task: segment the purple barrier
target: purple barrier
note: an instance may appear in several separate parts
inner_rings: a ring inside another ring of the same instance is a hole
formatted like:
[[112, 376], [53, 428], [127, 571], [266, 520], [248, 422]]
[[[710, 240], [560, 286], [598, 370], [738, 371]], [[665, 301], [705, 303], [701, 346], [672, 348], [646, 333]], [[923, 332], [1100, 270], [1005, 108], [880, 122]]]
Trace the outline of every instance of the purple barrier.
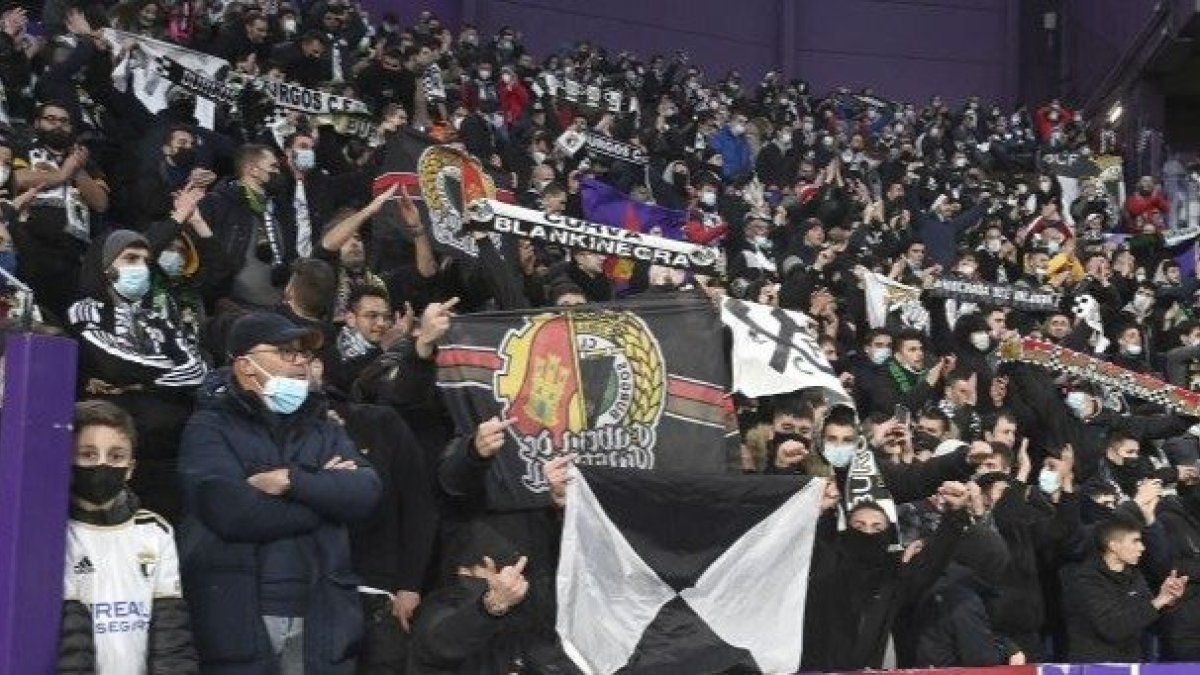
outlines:
[[6, 343], [2, 422], [0, 426], [0, 573], [0, 673], [40, 675], [54, 673], [61, 608], [65, 540], [77, 352], [75, 342], [67, 338], [24, 334], [9, 337]]

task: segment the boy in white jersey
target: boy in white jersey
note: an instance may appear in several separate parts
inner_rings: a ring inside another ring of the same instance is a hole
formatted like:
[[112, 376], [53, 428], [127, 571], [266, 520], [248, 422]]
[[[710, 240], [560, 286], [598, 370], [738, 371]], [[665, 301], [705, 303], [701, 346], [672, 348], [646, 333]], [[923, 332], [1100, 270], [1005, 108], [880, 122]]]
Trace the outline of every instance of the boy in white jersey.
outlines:
[[125, 487], [134, 469], [135, 426], [131, 417], [117, 405], [95, 399], [76, 404], [74, 424], [75, 442], [66, 551], [64, 600], [58, 672], [103, 675], [183, 675], [199, 673], [198, 661], [192, 644], [187, 607], [182, 597], [176, 550], [171, 526], [154, 512], [139, 510], [136, 496]]

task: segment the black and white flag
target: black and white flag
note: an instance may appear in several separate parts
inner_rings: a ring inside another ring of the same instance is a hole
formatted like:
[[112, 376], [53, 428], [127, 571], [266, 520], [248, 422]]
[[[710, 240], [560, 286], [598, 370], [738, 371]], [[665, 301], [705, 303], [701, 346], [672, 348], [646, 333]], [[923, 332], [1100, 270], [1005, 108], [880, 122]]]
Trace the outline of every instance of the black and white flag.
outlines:
[[703, 274], [713, 274], [719, 255], [715, 248], [607, 225], [577, 219], [559, 214], [552, 214], [504, 203], [493, 199], [480, 199], [470, 205], [470, 216], [478, 228], [580, 250], [585, 250]]
[[608, 468], [586, 467], [572, 470], [557, 578], [557, 629], [567, 653], [584, 673], [714, 673], [740, 668], [737, 672], [796, 673], [800, 666], [807, 585], [815, 531], [825, 479], [763, 476], [734, 476], [652, 473]]
[[732, 355], [733, 389], [749, 397], [769, 396], [814, 387], [823, 389], [830, 403], [852, 404], [852, 400], [824, 355], [813, 334], [815, 323], [806, 314], [727, 297], [722, 306], [722, 321], [731, 330], [733, 338]]

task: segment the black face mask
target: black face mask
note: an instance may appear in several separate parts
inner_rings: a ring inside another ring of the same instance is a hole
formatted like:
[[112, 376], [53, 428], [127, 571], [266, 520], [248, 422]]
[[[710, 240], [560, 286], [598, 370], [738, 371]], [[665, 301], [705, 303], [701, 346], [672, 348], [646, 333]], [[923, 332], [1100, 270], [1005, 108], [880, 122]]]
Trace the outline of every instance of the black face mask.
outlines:
[[792, 433], [774, 432], [771, 442], [771, 447], [772, 451], [776, 451], [783, 443], [790, 441], [796, 441], [808, 447], [808, 442], [801, 434]]
[[188, 147], [176, 149], [172, 157], [173, 162], [176, 167], [182, 169], [189, 169], [193, 167], [196, 161], [196, 152], [194, 148]]
[[874, 534], [864, 533], [849, 527], [838, 534], [842, 549], [853, 559], [871, 566], [880, 566], [894, 561], [893, 556], [887, 551], [892, 539], [887, 531]]
[[93, 504], [104, 504], [116, 498], [124, 488], [128, 468], [103, 465], [91, 466], [72, 466], [72, 475], [71, 490], [74, 495]]
[[1149, 197], [1153, 193], [1153, 189], [1143, 188], [1139, 188], [1138, 192], [1141, 196], [1145, 197]]
[[266, 193], [271, 196], [278, 196], [284, 193], [286, 186], [286, 180], [282, 172], [276, 171], [271, 173], [268, 180], [263, 186]]
[[41, 131], [38, 134], [40, 141], [48, 147], [57, 151], [62, 151], [67, 149], [74, 143], [75, 139], [74, 133], [65, 129], [59, 128]]

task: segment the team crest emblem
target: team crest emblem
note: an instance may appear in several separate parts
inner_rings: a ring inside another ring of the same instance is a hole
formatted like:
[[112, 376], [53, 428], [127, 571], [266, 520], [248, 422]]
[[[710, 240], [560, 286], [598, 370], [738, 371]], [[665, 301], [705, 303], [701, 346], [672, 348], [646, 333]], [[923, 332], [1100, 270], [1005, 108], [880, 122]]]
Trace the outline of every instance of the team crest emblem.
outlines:
[[603, 311], [584, 311], [530, 316], [520, 328], [507, 331], [498, 351], [503, 365], [495, 372], [493, 386], [505, 417], [517, 419], [508, 431], [514, 435], [527, 470], [522, 480], [530, 491], [540, 492], [546, 489], [540, 463], [557, 453], [577, 453], [580, 464], [654, 469], [658, 422], [666, 406], [667, 379], [661, 347], [643, 320], [631, 312]]
[[[446, 145], [436, 145], [425, 148], [416, 164], [421, 193], [425, 200], [430, 218], [430, 232], [437, 243], [455, 248], [471, 256], [477, 256], [478, 250], [475, 239], [463, 232], [463, 226], [469, 218], [465, 207], [481, 199], [496, 199], [496, 190], [494, 181], [483, 169], [478, 160], [465, 151]], [[493, 234], [494, 242], [499, 245], [499, 238]]]
[[158, 558], [155, 553], [148, 551], [144, 551], [139, 553], [137, 557], [139, 570], [143, 577], [148, 580], [154, 577], [157, 570]]

